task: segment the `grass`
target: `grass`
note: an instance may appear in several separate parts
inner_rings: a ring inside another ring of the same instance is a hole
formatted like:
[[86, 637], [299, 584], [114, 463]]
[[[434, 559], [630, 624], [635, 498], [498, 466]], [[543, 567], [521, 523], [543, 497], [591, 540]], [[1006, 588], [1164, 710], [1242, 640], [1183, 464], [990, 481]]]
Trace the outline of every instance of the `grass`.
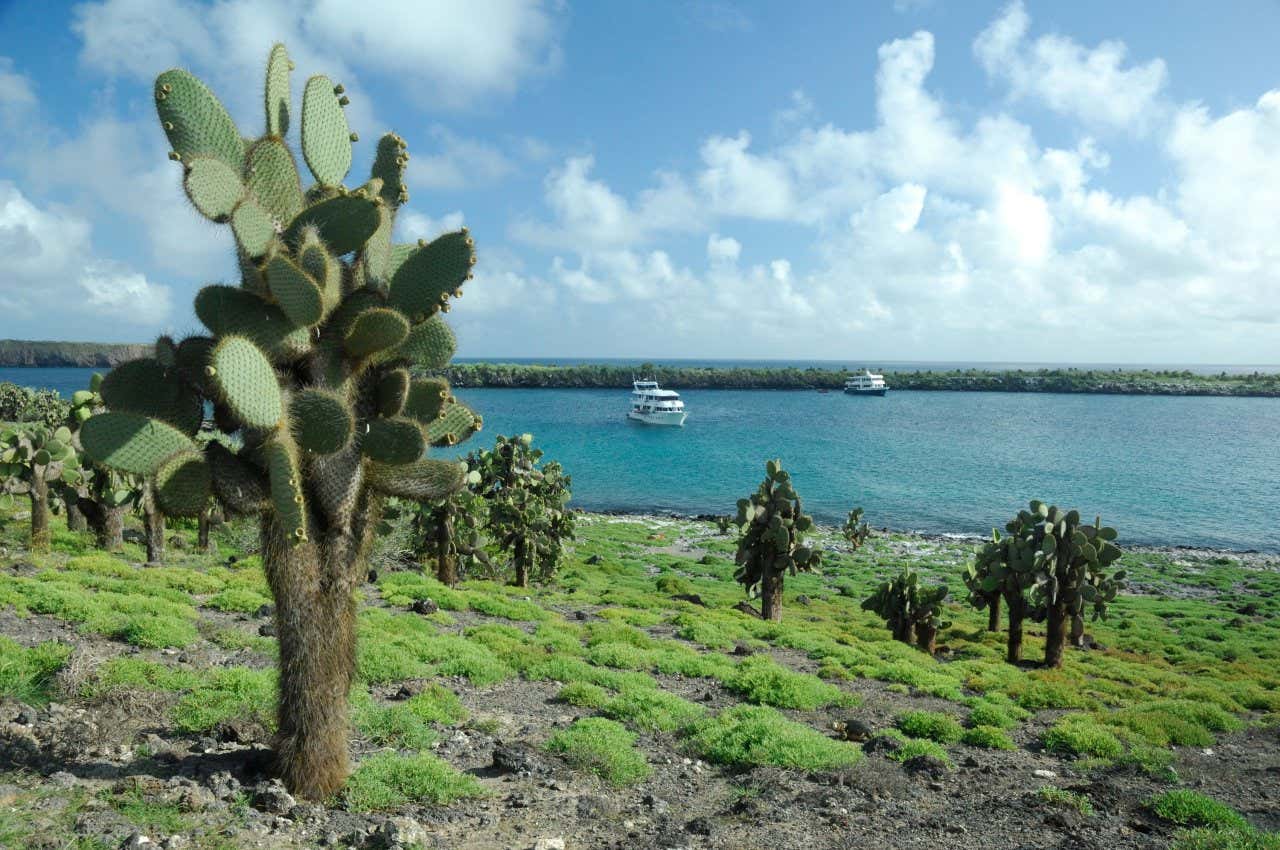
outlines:
[[834, 705], [852, 705], [857, 703], [853, 696], [813, 675], [793, 672], [762, 653], [745, 658], [723, 681], [726, 688], [752, 703], [790, 709], [811, 710]]
[[1114, 733], [1091, 717], [1081, 714], [1065, 715], [1043, 734], [1043, 744], [1047, 750], [1059, 754], [1079, 756], [1091, 756], [1101, 759], [1117, 759], [1124, 753], [1124, 746]]
[[1172, 845], [1172, 850], [1280, 850], [1280, 833], [1267, 833], [1248, 827], [1223, 827], [1221, 828], [1198, 828], [1180, 831]]
[[774, 709], [763, 706], [739, 705], [693, 725], [688, 735], [688, 747], [696, 754], [712, 763], [738, 767], [761, 766], [767, 765], [809, 771], [829, 771], [854, 765], [864, 757], [859, 747], [831, 739], [808, 726], [791, 721]]
[[650, 769], [644, 755], [635, 748], [636, 735], [617, 722], [605, 718], [591, 717], [578, 720], [567, 728], [552, 735], [545, 744], [547, 751], [561, 756], [572, 766], [594, 773], [611, 786], [620, 787], [634, 784], [648, 777]]
[[347, 807], [353, 811], [374, 811], [398, 809], [407, 805], [427, 803], [445, 805], [464, 798], [483, 796], [483, 787], [474, 777], [458, 771], [436, 756], [426, 753], [404, 756], [393, 753], [377, 753], [363, 760], [348, 780], [343, 796]]
[[1080, 793], [1051, 786], [1043, 786], [1037, 790], [1036, 796], [1041, 802], [1058, 807], [1071, 809], [1086, 817], [1092, 816], [1094, 809], [1088, 797]]
[[964, 730], [955, 718], [947, 714], [921, 710], [912, 710], [899, 715], [896, 722], [897, 728], [909, 737], [926, 739], [945, 744], [955, 743], [961, 740]]
[[65, 663], [71, 652], [70, 646], [53, 642], [46, 642], [30, 648], [25, 648], [8, 638], [0, 637], [0, 695], [22, 702], [35, 705], [42, 705], [50, 701], [54, 695], [54, 678]]
[[[1208, 746], [1240, 726], [1245, 712], [1280, 717], [1280, 576], [1229, 559], [1220, 564], [1194, 555], [1129, 552], [1122, 564], [1143, 592], [1118, 599], [1111, 620], [1088, 625], [1105, 650], [1069, 653], [1060, 671], [1010, 666], [1003, 661], [1002, 635], [986, 633], [984, 614], [953, 604], [945, 662], [891, 640], [881, 623], [856, 605], [881, 575], [911, 566], [930, 582], [950, 582], [971, 554], [963, 544], [879, 534], [853, 557], [833, 550], [822, 574], [788, 577], [785, 620], [771, 624], [733, 610], [742, 593], [731, 581], [733, 544], [706, 524], [583, 515], [577, 548], [555, 582], [525, 590], [472, 579], [447, 588], [426, 573], [380, 566], [376, 589], [363, 587], [352, 717], [363, 744], [400, 750], [364, 758], [345, 804], [365, 810], [411, 805], [479, 790], [440, 762], [412, 761], [411, 752], [429, 748], [449, 725], [501, 730], [493, 717], [468, 718], [454, 690], [483, 706], [490, 688], [525, 688], [524, 682], [560, 683], [558, 698], [583, 718], [553, 735], [564, 756], [586, 770], [631, 781], [648, 767], [639, 749], [686, 753], [732, 769], [766, 765], [811, 773], [842, 769], [863, 758], [858, 746], [832, 739], [825, 729], [867, 679], [901, 709], [912, 709], [912, 696], [930, 696], [932, 711], [905, 710], [886, 735], [899, 743], [894, 760], [926, 755], [950, 762], [947, 746], [1012, 749], [1020, 726], [1044, 710], [1071, 712], [1052, 719], [1039, 742], [1082, 772], [1108, 766], [1132, 766], [1161, 781], [1173, 781], [1171, 746]], [[214, 533], [223, 552], [239, 556], [234, 563], [173, 546], [166, 566], [142, 569], [133, 543], [122, 557], [91, 552], [83, 535], [55, 534], [52, 554], [22, 560], [35, 565], [0, 580], [0, 609], [66, 623], [109, 652], [87, 674], [61, 677], [80, 689], [74, 695], [56, 693], [55, 683], [71, 649], [55, 642], [28, 647], [0, 637], [0, 695], [30, 703], [149, 695], [166, 708], [172, 729], [195, 734], [235, 719], [274, 725], [276, 641], [255, 634], [257, 623], [216, 613], [251, 613], [269, 599], [259, 556], [243, 552], [247, 526], [237, 521]], [[1177, 840], [1183, 848], [1274, 848], [1273, 837], [1230, 822], [1186, 821]], [[196, 660], [209, 648], [246, 666], [179, 663], [172, 649], [192, 649]], [[0, 547], [21, 553], [22, 527], [0, 514]], [[439, 682], [408, 701], [385, 701], [380, 696], [423, 679]], [[692, 687], [732, 698], [718, 713], [688, 696]], [[664, 551], [677, 536], [710, 553], [703, 559]], [[442, 611], [426, 617], [404, 611], [415, 599], [435, 599]], [[672, 598], [697, 593], [705, 607]], [[792, 603], [800, 592], [810, 597], [809, 606]], [[1030, 640], [1027, 655], [1035, 659], [1039, 640]]]
[[1013, 750], [1016, 746], [1004, 729], [994, 726], [974, 726], [963, 731], [959, 740], [963, 744], [974, 747], [990, 749]]
[[1247, 829], [1249, 825], [1245, 818], [1234, 809], [1198, 792], [1187, 789], [1175, 789], [1156, 796], [1149, 800], [1147, 805], [1154, 814], [1164, 820], [1181, 826], [1241, 829]]

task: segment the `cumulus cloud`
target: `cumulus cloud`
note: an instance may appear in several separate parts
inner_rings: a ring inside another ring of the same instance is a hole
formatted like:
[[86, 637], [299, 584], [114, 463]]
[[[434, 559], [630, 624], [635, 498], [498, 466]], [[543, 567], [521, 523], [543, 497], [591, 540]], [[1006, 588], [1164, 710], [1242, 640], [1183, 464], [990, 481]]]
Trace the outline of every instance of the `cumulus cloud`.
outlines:
[[266, 50], [274, 40], [284, 39], [301, 67], [312, 66], [323, 56], [326, 73], [339, 72], [357, 66], [398, 79], [405, 93], [423, 103], [465, 108], [481, 97], [512, 94], [524, 80], [556, 68], [560, 60], [559, 8], [537, 0], [474, 0], [462, 14], [453, 3], [400, 0], [365, 0], [356, 11], [350, 4], [333, 0], [305, 3], [300, 0], [219, 0], [208, 7], [189, 0], [103, 0], [76, 6], [74, 28], [83, 40], [81, 59], [87, 66], [113, 74], [149, 80], [158, 68], [180, 65], [220, 65], [227, 74], [258, 78]]
[[105, 336], [115, 336], [114, 331], [99, 324], [104, 319], [144, 328], [164, 321], [170, 312], [168, 288], [147, 280], [146, 276], [121, 265], [97, 258], [92, 251], [90, 223], [72, 213], [35, 206], [11, 181], [0, 181], [0, 251], [6, 258], [5, 274], [0, 275], [0, 304], [5, 316], [35, 335], [50, 335], [57, 328], [96, 326]]
[[1167, 79], [1166, 64], [1159, 58], [1140, 64], [1129, 64], [1126, 44], [1109, 39], [1090, 49], [1062, 35], [1045, 35], [1029, 41], [1031, 21], [1022, 0], [1015, 0], [977, 37], [972, 48], [987, 74], [1008, 84], [1011, 98], [1032, 98], [1054, 111], [1090, 124], [1141, 131], [1149, 128], [1161, 107], [1160, 99]]
[[455, 190], [492, 184], [515, 171], [515, 163], [497, 147], [479, 140], [463, 138], [443, 127], [435, 126], [431, 132], [433, 142], [428, 153], [413, 158], [413, 167], [406, 173], [411, 186], [429, 189]]
[[[1280, 158], [1280, 91], [1263, 95], [1253, 106], [1216, 116], [1203, 106], [1163, 107], [1164, 63], [1130, 64], [1116, 42], [1087, 50], [1056, 36], [1030, 40], [1025, 11], [1015, 2], [978, 38], [977, 56], [1000, 74], [1048, 74], [1058, 88], [1047, 104], [1074, 122], [1079, 132], [1072, 148], [1041, 144], [1032, 128], [994, 105], [965, 120], [929, 87], [935, 54], [934, 37], [923, 31], [886, 43], [879, 49], [875, 121], [864, 128], [815, 123], [815, 110], [791, 105], [774, 144], [757, 145], [747, 132], [712, 135], [697, 146], [698, 164], [630, 195], [612, 188], [605, 159], [573, 158], [551, 172], [545, 185], [546, 219], [524, 218], [520, 233], [556, 236], [548, 281], [565, 295], [557, 310], [572, 321], [577, 303], [585, 316], [573, 333], [608, 343], [637, 309], [652, 315], [676, 351], [739, 357], [744, 349], [779, 356], [835, 356], [851, 347], [917, 358], [974, 357], [1089, 359], [1187, 359], [1189, 340], [1211, 340], [1219, 351], [1279, 348], [1259, 330], [1279, 317], [1280, 252], [1272, 237], [1280, 228], [1280, 189], [1271, 177]], [[1090, 132], [1099, 126], [1157, 133], [1154, 155], [1167, 157], [1172, 182], [1156, 194], [1121, 193], [1106, 185], [1111, 156]], [[756, 244], [760, 226], [788, 227], [798, 254], [759, 265], [742, 265], [742, 258], [778, 242]], [[706, 263], [650, 262], [670, 239], [689, 231], [703, 233]], [[675, 196], [680, 216], [645, 216], [655, 197]], [[1019, 88], [1017, 97], [1050, 97], [1048, 92]], [[679, 293], [679, 310], [670, 309], [671, 293]]]

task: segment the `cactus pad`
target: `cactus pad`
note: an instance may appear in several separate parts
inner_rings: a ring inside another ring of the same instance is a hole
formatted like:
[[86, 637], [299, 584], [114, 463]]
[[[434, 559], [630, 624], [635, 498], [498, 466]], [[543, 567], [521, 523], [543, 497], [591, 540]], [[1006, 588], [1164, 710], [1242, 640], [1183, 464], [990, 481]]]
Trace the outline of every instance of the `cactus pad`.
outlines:
[[339, 186], [349, 170], [352, 159], [350, 131], [343, 108], [331, 80], [322, 74], [309, 78], [303, 92], [301, 127], [302, 149], [307, 165], [319, 183], [326, 186]]
[[289, 530], [291, 542], [300, 542], [306, 539], [305, 512], [305, 500], [301, 484], [301, 472], [294, 447], [287, 440], [276, 438], [266, 445], [265, 451], [270, 487], [270, 500], [284, 527]]
[[404, 140], [394, 133], [387, 133], [382, 136], [378, 144], [370, 176], [380, 179], [382, 183], [380, 194], [386, 204], [393, 209], [406, 201], [408, 194], [403, 179], [408, 157]]
[[243, 289], [224, 286], [209, 286], [200, 290], [195, 299], [195, 314], [215, 336], [239, 334], [249, 338], [272, 357], [278, 360], [290, 359], [305, 353], [310, 349], [310, 336], [307, 328], [296, 328], [279, 308], [264, 301], [256, 295]]
[[451, 446], [462, 441], [480, 429], [482, 422], [470, 409], [455, 402], [446, 405], [437, 418], [426, 426], [426, 433], [431, 446]]
[[232, 168], [219, 158], [211, 156], [199, 156], [188, 159], [184, 182], [184, 188], [189, 199], [201, 214], [217, 223], [227, 221], [245, 194], [245, 187], [236, 168]]
[[403, 414], [428, 425], [437, 419], [450, 396], [449, 384], [443, 379], [414, 380], [409, 388], [408, 397], [405, 403]]
[[173, 150], [184, 160], [205, 155], [216, 157], [234, 169], [240, 168], [244, 155], [244, 142], [230, 115], [214, 95], [202, 82], [185, 70], [175, 69], [160, 74], [155, 83], [155, 95], [158, 115]]
[[167, 335], [163, 335], [157, 339], [155, 346], [155, 358], [160, 364], [166, 368], [172, 368], [176, 366], [176, 346], [172, 338]]
[[370, 485], [381, 493], [417, 501], [440, 499], [458, 491], [464, 484], [467, 466], [463, 463], [424, 458], [405, 465], [387, 465], [373, 462], [369, 466], [367, 476]]
[[219, 501], [233, 512], [241, 514], [257, 513], [267, 507], [269, 496], [268, 485], [260, 471], [218, 442], [211, 442], [206, 445], [205, 454], [210, 468], [212, 488]]
[[154, 485], [157, 498], [164, 513], [171, 516], [190, 517], [198, 516], [208, 504], [211, 493], [211, 472], [204, 456], [199, 450], [191, 449], [179, 453], [164, 461], [156, 472]]
[[342, 300], [342, 266], [328, 253], [316, 234], [309, 240], [305, 235], [298, 251], [298, 266], [320, 285], [323, 306], [326, 313], [331, 312]]
[[379, 380], [376, 392], [377, 409], [380, 416], [387, 418], [398, 416], [405, 407], [410, 386], [410, 375], [406, 369], [395, 369], [384, 374]]
[[404, 313], [412, 321], [420, 321], [438, 310], [444, 298], [459, 288], [470, 274], [475, 258], [471, 239], [466, 230], [445, 234], [413, 251], [396, 270], [390, 282], [389, 303]]
[[411, 420], [400, 418], [372, 420], [367, 427], [367, 431], [363, 436], [361, 446], [362, 453], [374, 461], [394, 465], [411, 463], [421, 458], [426, 448], [426, 442], [421, 428]]
[[224, 336], [217, 344], [210, 355], [210, 365], [214, 371], [210, 378], [217, 387], [224, 403], [237, 420], [250, 427], [269, 430], [278, 427], [283, 415], [281, 394], [276, 374], [265, 354], [249, 338], [238, 336]]
[[409, 333], [408, 323], [399, 312], [385, 308], [373, 308], [360, 313], [352, 324], [344, 339], [344, 348], [352, 357], [365, 357], [373, 353], [393, 348], [401, 344]]
[[290, 399], [289, 410], [291, 429], [300, 448], [316, 454], [328, 454], [338, 451], [347, 445], [354, 427], [347, 403], [335, 393], [318, 389], [307, 389], [297, 393]]
[[265, 85], [265, 101], [266, 127], [268, 135], [282, 137], [287, 133], [290, 121], [291, 101], [290, 82], [291, 62], [284, 44], [278, 43], [271, 48], [268, 61]]
[[288, 257], [277, 254], [268, 261], [265, 273], [270, 290], [282, 312], [295, 326], [309, 326], [319, 323], [324, 313], [322, 294], [318, 285]]
[[425, 369], [432, 370], [445, 368], [456, 349], [456, 339], [452, 331], [438, 313], [427, 320], [412, 327], [403, 342], [394, 351], [386, 353], [387, 359], [398, 358], [405, 359]]
[[185, 434], [170, 425], [137, 413], [119, 412], [108, 412], [95, 415], [85, 422], [79, 433], [81, 444], [90, 458], [101, 464], [127, 473], [146, 475], [153, 474], [163, 461], [180, 451], [193, 448], [194, 444]]
[[317, 229], [320, 237], [334, 255], [341, 256], [360, 249], [378, 228], [380, 222], [378, 207], [372, 199], [356, 194], [334, 196], [303, 209], [289, 224], [283, 237], [286, 244], [293, 247], [300, 243], [304, 229], [310, 224]]
[[139, 359], [117, 365], [104, 379], [101, 390], [103, 401], [113, 410], [136, 413], [164, 421], [190, 436], [197, 432], [203, 419], [203, 403], [199, 397], [174, 370], [167, 370], [155, 359]]
[[298, 170], [292, 154], [283, 141], [277, 138], [267, 137], [256, 142], [249, 150], [245, 167], [245, 182], [256, 200], [269, 215], [282, 226], [293, 220], [304, 207], [304, 200]]
[[275, 224], [268, 212], [253, 197], [245, 197], [236, 207], [231, 216], [232, 229], [238, 243], [247, 256], [256, 258], [265, 254], [276, 232]]

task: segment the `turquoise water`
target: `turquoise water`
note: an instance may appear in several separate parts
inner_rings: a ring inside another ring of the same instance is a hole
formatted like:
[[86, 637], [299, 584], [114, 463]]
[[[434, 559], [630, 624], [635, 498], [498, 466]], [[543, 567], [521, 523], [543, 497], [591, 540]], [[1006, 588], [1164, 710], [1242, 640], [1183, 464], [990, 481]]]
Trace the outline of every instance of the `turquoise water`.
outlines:
[[[1280, 551], [1280, 526], [1273, 518], [1280, 503], [1280, 399], [924, 392], [892, 392], [880, 399], [801, 391], [690, 390], [682, 393], [691, 415], [684, 429], [655, 428], [626, 420], [627, 392], [612, 390], [465, 389], [457, 395], [485, 416], [486, 430], [460, 449], [490, 444], [494, 434], [532, 432], [549, 457], [560, 460], [573, 477], [574, 504], [587, 509], [726, 514], [760, 482], [766, 458], [781, 457], [810, 511], [823, 522], [839, 522], [851, 506], [862, 505], [872, 525], [932, 532], [989, 533], [1032, 497], [1054, 500], [1103, 517], [1132, 542]], [[0, 369], [0, 379], [54, 388], [66, 395], [85, 385], [93, 369]]]

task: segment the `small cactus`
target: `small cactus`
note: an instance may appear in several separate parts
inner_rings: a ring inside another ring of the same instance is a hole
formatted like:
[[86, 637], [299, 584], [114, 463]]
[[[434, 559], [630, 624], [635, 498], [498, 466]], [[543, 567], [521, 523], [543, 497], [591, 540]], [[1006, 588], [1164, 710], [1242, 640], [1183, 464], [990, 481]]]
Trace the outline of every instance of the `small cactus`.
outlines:
[[480, 473], [473, 470], [468, 473], [467, 486], [445, 497], [433, 500], [410, 503], [410, 539], [414, 553], [429, 563], [434, 563], [436, 578], [448, 587], [456, 584], [462, 576], [482, 568], [492, 572], [493, 566], [484, 548], [482, 536], [488, 517], [486, 501], [470, 488], [480, 485]]
[[557, 568], [566, 542], [573, 539], [575, 528], [574, 514], [565, 506], [571, 496], [571, 479], [556, 461], [539, 466], [543, 452], [532, 447], [532, 435], [525, 434], [518, 437], [497, 437], [494, 448], [471, 453], [467, 459], [468, 467], [479, 475], [479, 480], [473, 486], [486, 503], [490, 536], [500, 551], [510, 554], [514, 571], [514, 585], [527, 588], [532, 573], [544, 580], [552, 576]]
[[918, 575], [914, 570], [905, 569], [901, 574], [882, 583], [873, 594], [862, 602], [861, 608], [875, 613], [886, 621], [895, 640], [907, 643], [915, 642], [920, 649], [930, 654], [935, 651], [937, 631], [950, 625], [944, 618], [944, 602], [950, 592], [945, 585], [931, 588], [922, 586]]
[[813, 528], [813, 518], [803, 513], [801, 501], [791, 482], [790, 474], [783, 469], [779, 460], [769, 460], [766, 465], [766, 477], [754, 494], [738, 501], [737, 524], [740, 530], [736, 556], [737, 569], [734, 578], [751, 594], [760, 595], [762, 618], [776, 622], [781, 620], [784, 575], [816, 570], [821, 560], [821, 553], [804, 542], [804, 535]]
[[0, 491], [11, 500], [14, 494], [24, 494], [29, 497], [31, 508], [30, 550], [34, 552], [48, 552], [51, 538], [49, 524], [50, 502], [50, 487], [64, 477], [73, 478], [79, 474], [77, 458], [72, 442], [72, 433], [64, 426], [53, 430], [42, 425], [33, 424], [0, 432]]
[[841, 532], [850, 547], [851, 551], [857, 551], [871, 535], [870, 525], [863, 520], [864, 510], [860, 507], [856, 507], [849, 513]]

